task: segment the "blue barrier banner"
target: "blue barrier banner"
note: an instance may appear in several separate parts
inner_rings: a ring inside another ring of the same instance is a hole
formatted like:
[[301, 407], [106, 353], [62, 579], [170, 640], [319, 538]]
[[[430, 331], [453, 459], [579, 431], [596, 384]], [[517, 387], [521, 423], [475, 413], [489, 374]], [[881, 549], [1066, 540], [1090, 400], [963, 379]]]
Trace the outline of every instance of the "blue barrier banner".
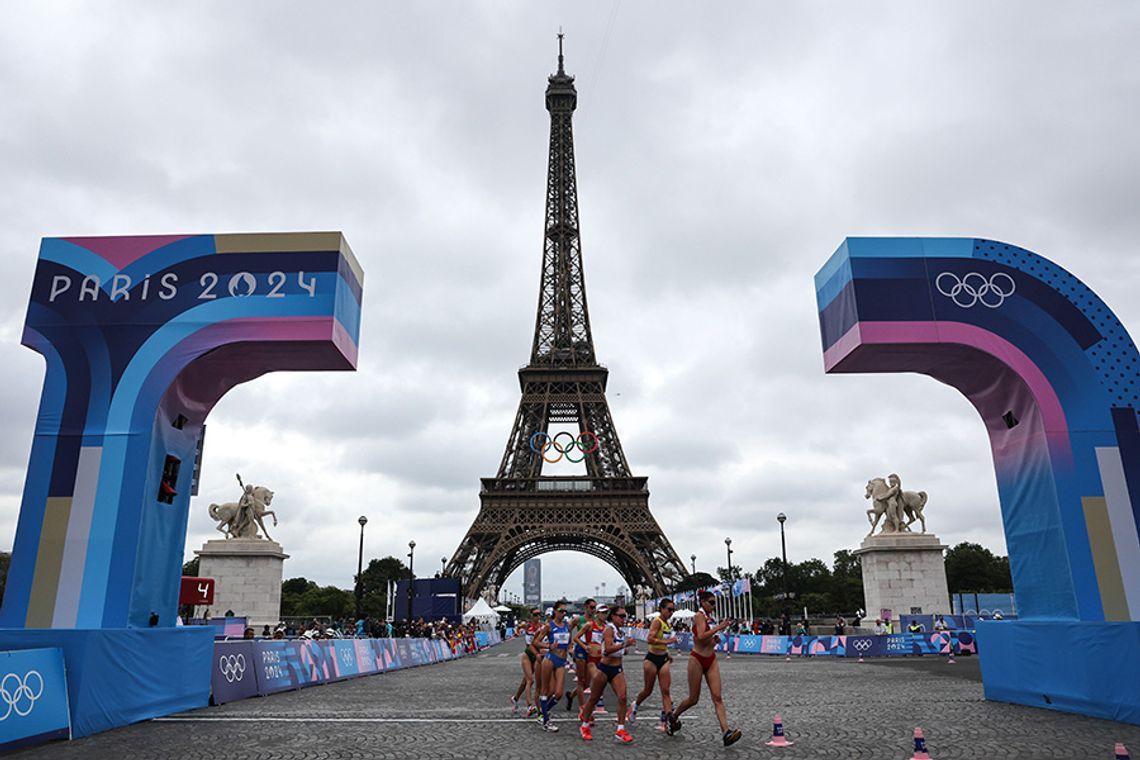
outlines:
[[764, 637], [756, 635], [742, 635], [737, 638], [737, 645], [734, 651], [744, 653], [751, 653], [758, 654], [762, 652], [762, 645]]
[[325, 642], [331, 646], [335, 670], [335, 677], [340, 679], [357, 676], [361, 673], [357, 660], [356, 645], [355, 640], [348, 639]]
[[258, 694], [264, 695], [297, 688], [302, 684], [299, 673], [301, 668], [298, 648], [295, 641], [275, 640], [260, 640], [255, 642], [257, 657], [257, 674]]
[[353, 644], [355, 650], [358, 673], [362, 675], [372, 674], [378, 672], [377, 659], [376, 654], [369, 639], [354, 639]]
[[58, 739], [71, 739], [71, 731], [67, 689], [62, 648], [49, 648], [8, 651], [0, 652], [0, 751]]
[[778, 655], [787, 653], [790, 642], [790, 637], [777, 635], [765, 635], [761, 637], [761, 653]]
[[848, 636], [846, 650], [847, 656], [854, 657], [876, 657], [885, 655], [885, 648], [884, 644], [885, 636], [862, 635], [858, 636]]
[[399, 665], [396, 667], [412, 667], [421, 664], [415, 657], [411, 644], [411, 640], [407, 639], [396, 639], [395, 641]]
[[327, 641], [300, 639], [294, 642], [297, 647], [300, 666], [300, 685], [306, 685], [324, 683], [335, 677], [335, 657], [332, 653], [332, 648]]
[[400, 653], [397, 640], [389, 639], [376, 639], [373, 643], [374, 649], [376, 649], [378, 656], [383, 658], [384, 664], [382, 670], [392, 670], [399, 669], [403, 667], [400, 657]]
[[240, 641], [226, 642], [222, 641], [215, 644], [211, 675], [211, 683], [213, 702], [219, 705], [253, 696], [259, 693], [257, 680], [258, 662], [259, 658], [254, 641]]

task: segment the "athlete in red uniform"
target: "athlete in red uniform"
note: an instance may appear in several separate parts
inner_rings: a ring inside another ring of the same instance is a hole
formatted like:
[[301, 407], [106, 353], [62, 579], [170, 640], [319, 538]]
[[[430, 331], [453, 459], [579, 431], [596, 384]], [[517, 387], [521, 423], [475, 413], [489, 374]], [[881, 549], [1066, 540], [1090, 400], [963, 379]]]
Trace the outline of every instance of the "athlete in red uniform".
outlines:
[[702, 591], [699, 596], [700, 610], [693, 619], [693, 646], [687, 669], [689, 693], [685, 700], [672, 712], [667, 714], [668, 721], [667, 733], [671, 736], [681, 728], [680, 715], [699, 702], [702, 678], [708, 684], [716, 715], [721, 728], [724, 745], [728, 746], [741, 739], [741, 730], [729, 728], [721, 692], [721, 678], [714, 648], [719, 639], [718, 633], [728, 627], [729, 620], [718, 624], [712, 614], [715, 607], [715, 597], [711, 592]]

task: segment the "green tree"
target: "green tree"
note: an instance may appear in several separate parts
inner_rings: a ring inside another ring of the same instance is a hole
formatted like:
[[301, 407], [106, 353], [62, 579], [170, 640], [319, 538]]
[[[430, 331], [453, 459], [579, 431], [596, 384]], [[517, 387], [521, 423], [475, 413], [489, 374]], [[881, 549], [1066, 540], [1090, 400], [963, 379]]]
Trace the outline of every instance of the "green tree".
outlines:
[[688, 575], [673, 588], [675, 592], [692, 591], [717, 585], [718, 580], [708, 573], [700, 572]]
[[386, 610], [388, 583], [392, 581], [411, 579], [411, 571], [400, 559], [390, 556], [378, 559], [372, 558], [361, 574], [362, 605], [364, 614], [373, 617], [383, 617]]
[[200, 557], [195, 557], [195, 558], [185, 563], [182, 568], [182, 575], [189, 577], [198, 577], [199, 573]]
[[861, 565], [859, 559], [848, 550], [835, 551], [832, 572], [832, 581], [831, 594], [834, 611], [850, 614], [864, 605], [864, 595]]
[[304, 578], [299, 577], [286, 580], [282, 583], [281, 612], [282, 617], [291, 617], [306, 614], [301, 611], [301, 599], [308, 591], [319, 588], [316, 583]]
[[995, 556], [990, 550], [976, 543], [962, 542], [948, 550], [945, 559], [945, 566], [950, 593], [967, 592], [1008, 592], [1012, 590], [1012, 582], [1010, 574], [1008, 558]]
[[720, 582], [729, 582], [743, 577], [743, 572], [741, 566], [731, 566], [731, 572], [724, 567], [717, 566], [716, 570], [717, 576]]
[[319, 587], [315, 584], [303, 593], [298, 601], [296, 615], [318, 617], [324, 616], [339, 617], [349, 617], [354, 614], [355, 600], [352, 592], [331, 586]]

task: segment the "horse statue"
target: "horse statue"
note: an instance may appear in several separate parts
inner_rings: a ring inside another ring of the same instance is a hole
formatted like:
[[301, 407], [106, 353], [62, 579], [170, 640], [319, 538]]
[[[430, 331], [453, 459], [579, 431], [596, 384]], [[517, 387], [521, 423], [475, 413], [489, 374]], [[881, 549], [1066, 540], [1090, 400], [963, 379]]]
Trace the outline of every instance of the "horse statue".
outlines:
[[880, 534], [912, 531], [910, 525], [917, 521], [921, 523], [921, 533], [926, 532], [923, 510], [927, 500], [926, 491], [903, 491], [896, 476], [892, 476], [895, 485], [899, 485], [897, 498], [886, 496], [894, 487], [883, 478], [872, 478], [867, 484], [864, 498], [872, 500], [873, 508], [866, 511], [871, 528], [867, 536], [873, 535], [879, 521], [885, 517]]
[[266, 508], [271, 504], [274, 493], [265, 486], [243, 486], [243, 493], [239, 501], [208, 505], [211, 518], [219, 522], [216, 528], [228, 538], [237, 538], [254, 539], [258, 538], [258, 527], [267, 540], [271, 540], [263, 520], [267, 515], [272, 517], [274, 526], [279, 525], [275, 512]]

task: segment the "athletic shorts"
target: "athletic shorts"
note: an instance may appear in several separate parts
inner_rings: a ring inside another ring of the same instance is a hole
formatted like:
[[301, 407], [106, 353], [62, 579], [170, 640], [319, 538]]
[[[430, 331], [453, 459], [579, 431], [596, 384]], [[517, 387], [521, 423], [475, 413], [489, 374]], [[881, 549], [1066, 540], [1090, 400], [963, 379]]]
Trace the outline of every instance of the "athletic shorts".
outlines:
[[646, 655], [645, 660], [653, 664], [658, 671], [668, 663], [669, 657], [668, 653], [655, 653], [651, 652]]
[[580, 646], [576, 645], [574, 649], [573, 658], [576, 661], [588, 661], [589, 657], [588, 651], [584, 648]]
[[611, 682], [615, 677], [623, 671], [623, 667], [619, 665], [616, 666], [599, 663], [597, 666], [598, 670], [606, 676], [607, 682]]
[[536, 655], [529, 649], [525, 649], [524, 652], [533, 667], [536, 661]]
[[551, 651], [546, 653], [546, 659], [551, 662], [555, 669], [567, 667], [567, 660], [563, 657], [558, 655]]

